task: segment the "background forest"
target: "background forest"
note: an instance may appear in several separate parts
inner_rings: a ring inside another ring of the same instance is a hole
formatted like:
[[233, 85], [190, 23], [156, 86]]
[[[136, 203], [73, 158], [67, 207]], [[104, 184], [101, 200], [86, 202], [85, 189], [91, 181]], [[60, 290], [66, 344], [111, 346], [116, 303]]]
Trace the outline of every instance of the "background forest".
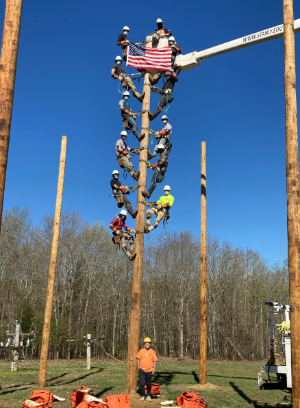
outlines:
[[[69, 343], [68, 339], [78, 339], [90, 332], [93, 338], [104, 338], [92, 344], [94, 357], [106, 356], [106, 351], [122, 359], [126, 358], [128, 341], [131, 289], [132, 263], [112, 244], [109, 230], [99, 222], [89, 226], [78, 212], [67, 211], [62, 214], [61, 229], [55, 286], [50, 346], [50, 358], [79, 358], [85, 356], [85, 349], [82, 343]], [[271, 269], [257, 252], [234, 247], [230, 242], [221, 242], [215, 237], [208, 237], [208, 357], [226, 359], [259, 359], [267, 357], [269, 352], [268, 309], [263, 303], [268, 300], [288, 303], [288, 274], [286, 265], [282, 268], [276, 264]], [[188, 231], [180, 232], [167, 232], [167, 240], [162, 232], [155, 240], [148, 236], [144, 259], [141, 329], [141, 339], [149, 335], [152, 339], [154, 348], [160, 356], [199, 358], [200, 250], [199, 239]], [[37, 336], [32, 344], [26, 351], [28, 357], [38, 357], [40, 351], [53, 225], [53, 215], [45, 215], [37, 226], [33, 224], [29, 210], [14, 207], [4, 215], [0, 240], [0, 341], [6, 341], [5, 331], [14, 329], [15, 319], [19, 319], [23, 331], [34, 330]]]

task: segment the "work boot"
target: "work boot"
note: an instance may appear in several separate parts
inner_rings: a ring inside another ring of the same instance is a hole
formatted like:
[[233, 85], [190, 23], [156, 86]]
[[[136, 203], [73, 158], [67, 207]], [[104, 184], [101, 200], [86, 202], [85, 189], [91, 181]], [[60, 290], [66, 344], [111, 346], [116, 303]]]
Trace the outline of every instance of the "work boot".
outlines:
[[150, 150], [148, 150], [147, 155], [147, 160], [150, 160], [154, 157]]
[[151, 85], [155, 85], [159, 80], [162, 76], [162, 72], [157, 72], [159, 73], [156, 73], [152, 75], [149, 76], [150, 81]]
[[148, 232], [149, 227], [147, 223], [145, 223], [144, 226], [144, 233], [148, 233], [149, 231]]
[[129, 260], [134, 261], [134, 260], [136, 256], [136, 254], [136, 253], [129, 256]]
[[138, 213], [138, 210], [134, 211], [129, 215], [131, 215], [133, 219], [135, 219]]
[[154, 120], [154, 116], [153, 115], [149, 110], [148, 115], [150, 121]]
[[143, 132], [141, 135], [140, 133], [137, 137], [137, 139], [140, 143], [142, 141], [145, 136], [145, 135]]
[[147, 396], [147, 398], [146, 398], [148, 402], [151, 402], [151, 396]]
[[135, 173], [133, 177], [135, 181], [136, 180], [137, 181], [139, 177], [140, 173], [140, 171], [139, 171]]
[[143, 193], [142, 191], [142, 195], [147, 198], [149, 199], [151, 196], [151, 195], [148, 191], [144, 191]]
[[141, 102], [143, 102], [144, 97], [145, 93], [144, 91], [142, 94], [139, 94], [137, 91], [136, 96], [136, 98]]

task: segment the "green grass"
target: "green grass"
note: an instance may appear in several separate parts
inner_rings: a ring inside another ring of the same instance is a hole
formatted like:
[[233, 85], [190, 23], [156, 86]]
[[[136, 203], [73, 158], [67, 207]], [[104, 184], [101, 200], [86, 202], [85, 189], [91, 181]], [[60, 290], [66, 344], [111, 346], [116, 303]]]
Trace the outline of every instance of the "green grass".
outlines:
[[[157, 408], [160, 402], [169, 399], [175, 399], [182, 391], [197, 391], [202, 398], [207, 402], [209, 408], [219, 408], [232, 407], [236, 408], [255, 407], [288, 407], [291, 400], [291, 394], [277, 390], [267, 391], [260, 391], [257, 385], [257, 375], [262, 364], [261, 362], [240, 362], [208, 361], [208, 386], [203, 388], [198, 385], [199, 366], [197, 361], [174, 359], [160, 359], [158, 363], [157, 372], [153, 380], [161, 385], [162, 392], [160, 398], [152, 401], [151, 405]], [[126, 372], [126, 366], [111, 360], [93, 361], [92, 368], [89, 372], [85, 368], [85, 362], [81, 360], [57, 360], [48, 362], [47, 383], [47, 389], [59, 396], [66, 398], [66, 402], [55, 402], [52, 408], [67, 408], [71, 407], [70, 393], [82, 385], [92, 388], [96, 396], [100, 398], [110, 395], [125, 392]], [[20, 361], [18, 373], [10, 372], [10, 362], [0, 361], [0, 383], [2, 387], [0, 394], [0, 408], [21, 408], [21, 403], [30, 396], [32, 390], [39, 389], [37, 382], [39, 363], [35, 361]], [[133, 408], [141, 406], [136, 397], [130, 402]]]

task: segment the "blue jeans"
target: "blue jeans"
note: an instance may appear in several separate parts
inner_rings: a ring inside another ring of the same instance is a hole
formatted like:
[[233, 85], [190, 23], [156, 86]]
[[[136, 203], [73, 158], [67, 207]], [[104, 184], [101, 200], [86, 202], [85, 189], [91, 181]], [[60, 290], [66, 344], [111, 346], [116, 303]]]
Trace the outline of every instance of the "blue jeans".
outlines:
[[155, 147], [154, 152], [153, 150], [152, 156], [155, 157], [158, 153], [158, 146], [159, 144], [163, 144], [165, 146], [167, 139], [163, 137], [161, 138], [160, 138], [156, 146]]
[[135, 132], [134, 130], [133, 133], [137, 138], [139, 135], [136, 123], [133, 118], [132, 116], [128, 116], [127, 119], [131, 129], [136, 128]]
[[148, 190], [149, 193], [152, 194], [156, 187], [156, 180], [158, 173], [157, 169], [156, 171], [155, 169], [151, 180], [151, 184]]

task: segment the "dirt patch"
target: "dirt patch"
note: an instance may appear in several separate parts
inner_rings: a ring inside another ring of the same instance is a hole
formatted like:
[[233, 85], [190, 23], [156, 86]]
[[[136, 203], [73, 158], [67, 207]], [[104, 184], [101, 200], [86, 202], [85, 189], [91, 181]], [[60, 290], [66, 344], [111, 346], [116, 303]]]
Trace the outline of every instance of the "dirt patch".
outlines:
[[192, 386], [188, 386], [187, 388], [191, 390], [196, 390], [211, 391], [218, 390], [222, 391], [227, 390], [225, 391], [231, 390], [231, 388], [226, 386], [219, 386], [214, 384], [208, 383], [204, 385], [197, 384]]

